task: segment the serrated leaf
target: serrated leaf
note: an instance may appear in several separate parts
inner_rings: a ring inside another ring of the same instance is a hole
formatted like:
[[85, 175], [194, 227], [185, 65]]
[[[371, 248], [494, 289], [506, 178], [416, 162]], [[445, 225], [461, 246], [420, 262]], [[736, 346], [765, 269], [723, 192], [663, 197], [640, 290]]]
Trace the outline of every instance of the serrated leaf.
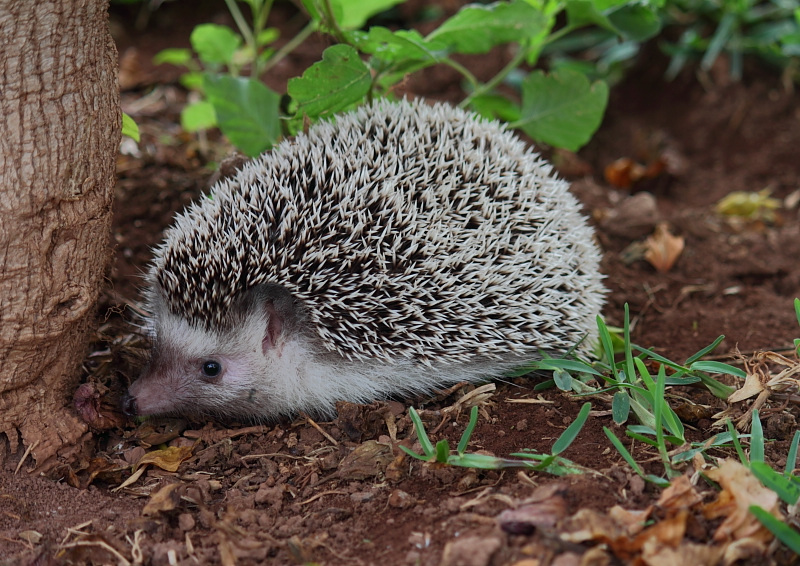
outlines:
[[134, 120], [127, 113], [122, 113], [122, 135], [132, 138], [137, 144], [140, 140], [140, 135], [138, 126]]
[[[387, 10], [393, 6], [405, 0], [330, 0], [330, 6], [339, 28], [343, 30], [352, 30], [362, 28], [369, 18]], [[326, 11], [323, 5], [323, 0], [301, 0], [312, 19], [320, 22], [326, 19], [322, 16]]]
[[232, 143], [248, 156], [253, 157], [268, 149], [278, 140], [281, 131], [279, 110], [280, 96], [256, 79], [223, 75], [219, 76], [207, 74], [204, 81], [204, 89], [209, 101], [214, 107], [219, 127]]
[[535, 140], [572, 151], [576, 151], [587, 142], [600, 125], [608, 100], [608, 85], [602, 81], [591, 83], [587, 77], [574, 71], [562, 70], [548, 75], [541, 71], [532, 72], [523, 83], [522, 117], [511, 125], [521, 129]]
[[294, 78], [289, 80], [287, 91], [298, 103], [297, 116], [306, 115], [313, 118], [327, 114], [332, 114], [362, 99], [370, 89], [371, 77], [369, 70], [360, 59], [356, 50], [349, 45], [336, 45], [326, 49], [323, 54], [323, 59], [313, 65], [304, 72], [301, 78]]
[[540, 34], [547, 27], [547, 19], [541, 12], [522, 0], [510, 2], [497, 2], [486, 6], [474, 4], [463, 7], [460, 11], [427, 36], [428, 41], [438, 40], [448, 45], [454, 52], [471, 54], [486, 53], [496, 45], [513, 42], [520, 42]]
[[195, 27], [190, 36], [190, 43], [202, 62], [206, 64], [226, 64], [232, 60], [234, 54], [242, 42], [242, 38], [229, 27], [216, 24], [202, 24]]
[[373, 26], [366, 32], [357, 31], [348, 33], [348, 36], [355, 46], [362, 52], [374, 55], [379, 59], [386, 62], [426, 61], [432, 64], [438, 62], [446, 46], [443, 42], [427, 41], [417, 30], [399, 30], [395, 32], [380, 26]]
[[217, 125], [216, 113], [212, 104], [206, 100], [202, 100], [188, 105], [181, 110], [181, 126], [184, 131], [192, 133], [216, 127]]

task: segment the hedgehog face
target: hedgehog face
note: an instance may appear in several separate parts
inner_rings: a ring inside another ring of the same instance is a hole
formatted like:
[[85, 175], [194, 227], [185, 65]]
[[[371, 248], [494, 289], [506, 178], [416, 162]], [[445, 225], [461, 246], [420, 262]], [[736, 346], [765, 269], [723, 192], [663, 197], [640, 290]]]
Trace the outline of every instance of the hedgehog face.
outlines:
[[166, 414], [200, 414], [220, 416], [254, 416], [280, 412], [281, 394], [276, 384], [289, 379], [286, 375], [297, 371], [291, 367], [291, 356], [284, 354], [285, 340], [276, 321], [277, 315], [273, 314], [272, 320], [267, 309], [259, 309], [248, 316], [241, 318], [234, 329], [220, 333], [203, 329], [170, 312], [163, 312], [152, 320], [153, 346], [149, 363], [138, 380], [131, 385], [124, 406], [127, 413], [143, 415]]

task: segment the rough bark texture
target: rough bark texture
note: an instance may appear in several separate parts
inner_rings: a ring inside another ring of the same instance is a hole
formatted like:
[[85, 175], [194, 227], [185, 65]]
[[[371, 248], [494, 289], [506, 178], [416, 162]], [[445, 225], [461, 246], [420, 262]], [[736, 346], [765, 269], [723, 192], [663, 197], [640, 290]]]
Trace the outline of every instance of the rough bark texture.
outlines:
[[72, 409], [71, 397], [85, 349], [96, 302], [110, 256], [109, 237], [115, 158], [120, 135], [120, 122], [116, 52], [107, 27], [107, 0], [0, 0], [0, 229], [0, 368], [0, 434], [5, 433], [12, 454], [26, 444], [39, 464], [50, 463], [61, 448], [75, 443], [87, 430]]

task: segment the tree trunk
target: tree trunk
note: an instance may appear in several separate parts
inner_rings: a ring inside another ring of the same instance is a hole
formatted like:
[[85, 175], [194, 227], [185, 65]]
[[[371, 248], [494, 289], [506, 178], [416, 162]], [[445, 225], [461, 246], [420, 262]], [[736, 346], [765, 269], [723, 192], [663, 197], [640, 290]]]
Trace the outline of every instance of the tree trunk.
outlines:
[[116, 153], [120, 136], [121, 118], [118, 93], [116, 51], [108, 30], [107, 0], [0, 0], [0, 233], [0, 441], [5, 433], [11, 453], [18, 453], [20, 442], [30, 447], [39, 467], [51, 464], [62, 448], [75, 444], [87, 430], [73, 410], [71, 401], [95, 312], [95, 306], [110, 257], [109, 236]]

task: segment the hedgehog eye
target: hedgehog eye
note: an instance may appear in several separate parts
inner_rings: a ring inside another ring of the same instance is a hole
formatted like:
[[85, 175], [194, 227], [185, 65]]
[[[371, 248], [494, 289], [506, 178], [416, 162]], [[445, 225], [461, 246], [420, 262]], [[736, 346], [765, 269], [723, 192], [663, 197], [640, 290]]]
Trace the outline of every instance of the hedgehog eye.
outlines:
[[214, 360], [208, 360], [203, 362], [202, 367], [202, 372], [205, 377], [209, 378], [213, 378], [218, 377], [222, 370], [222, 365], [218, 362]]

